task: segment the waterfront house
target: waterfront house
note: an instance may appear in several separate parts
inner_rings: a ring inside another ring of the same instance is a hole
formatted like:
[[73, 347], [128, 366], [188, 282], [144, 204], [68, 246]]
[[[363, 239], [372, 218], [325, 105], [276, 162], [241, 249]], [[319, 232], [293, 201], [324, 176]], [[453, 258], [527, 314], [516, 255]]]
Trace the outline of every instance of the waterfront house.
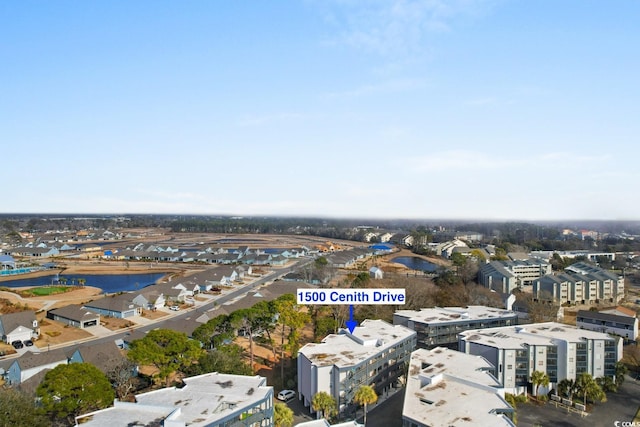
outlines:
[[84, 308], [93, 312], [98, 313], [104, 317], [125, 318], [136, 316], [141, 314], [142, 308], [136, 305], [133, 301], [134, 295], [130, 294], [121, 294], [119, 295], [109, 296], [89, 302], [84, 304]]

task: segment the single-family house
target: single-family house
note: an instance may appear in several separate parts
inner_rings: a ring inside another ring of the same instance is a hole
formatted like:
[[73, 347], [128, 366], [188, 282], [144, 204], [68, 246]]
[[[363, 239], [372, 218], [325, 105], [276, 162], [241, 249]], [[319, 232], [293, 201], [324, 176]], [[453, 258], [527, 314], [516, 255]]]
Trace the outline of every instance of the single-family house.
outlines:
[[15, 341], [23, 341], [39, 337], [39, 331], [38, 324], [34, 311], [29, 310], [25, 311], [0, 315], [0, 335], [5, 343], [11, 343]]
[[183, 302], [185, 298], [193, 296], [193, 291], [187, 290], [185, 286], [179, 283], [174, 285], [170, 283], [162, 283], [154, 285], [154, 291], [158, 292], [162, 292], [166, 301]]
[[[88, 363], [95, 366], [104, 373], [107, 374], [120, 366], [124, 365], [127, 359], [120, 351], [114, 340], [101, 343], [82, 346], [72, 351], [67, 363]], [[137, 368], [133, 373], [137, 373]]]
[[154, 288], [153, 290], [145, 290], [138, 292], [136, 296], [132, 300], [136, 305], [144, 309], [152, 310], [164, 307], [166, 300], [164, 293]]
[[0, 270], [4, 271], [7, 270], [14, 270], [16, 267], [16, 263], [13, 257], [9, 255], [0, 255]]
[[238, 274], [234, 266], [222, 266], [207, 271], [198, 275], [204, 279], [205, 283], [212, 285], [232, 286], [234, 282], [238, 279]]
[[5, 378], [8, 384], [15, 385], [19, 384], [23, 382], [42, 371], [48, 369], [52, 369], [61, 364], [67, 364], [68, 358], [62, 350], [56, 349], [50, 351], [34, 353], [28, 352], [13, 361], [6, 373]]
[[50, 257], [59, 255], [60, 251], [54, 247], [28, 247], [24, 246], [11, 249], [11, 254], [13, 255], [25, 257]]
[[91, 311], [79, 305], [69, 305], [64, 307], [53, 309], [48, 311], [46, 317], [49, 319], [63, 323], [67, 325], [82, 329], [93, 326], [99, 325], [100, 321], [100, 314]]
[[106, 317], [125, 318], [140, 315], [142, 308], [136, 305], [133, 301], [134, 295], [126, 293], [118, 295], [109, 296], [89, 302], [84, 304], [84, 308]]

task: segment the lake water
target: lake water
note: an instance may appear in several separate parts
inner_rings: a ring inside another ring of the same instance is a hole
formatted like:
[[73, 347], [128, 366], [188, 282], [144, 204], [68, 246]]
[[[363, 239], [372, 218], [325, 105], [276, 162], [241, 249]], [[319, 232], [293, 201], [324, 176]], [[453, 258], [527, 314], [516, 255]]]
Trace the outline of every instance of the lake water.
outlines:
[[[78, 279], [84, 279], [86, 286], [96, 287], [101, 289], [106, 293], [112, 293], [132, 291], [138, 290], [153, 284], [159, 279], [166, 275], [164, 273], [146, 273], [142, 274], [95, 275], [86, 274], [86, 275], [81, 274], [75, 275], [71, 274], [67, 275], [61, 275], [58, 277], [67, 279], [66, 285], [78, 285]], [[0, 287], [6, 287], [10, 288], [21, 287], [32, 287], [55, 284], [56, 285], [61, 283], [56, 282], [56, 275], [19, 279], [0, 282]]]
[[392, 262], [399, 263], [413, 270], [421, 271], [426, 272], [433, 272], [437, 271], [438, 267], [437, 265], [418, 257], [402, 256], [391, 259]]

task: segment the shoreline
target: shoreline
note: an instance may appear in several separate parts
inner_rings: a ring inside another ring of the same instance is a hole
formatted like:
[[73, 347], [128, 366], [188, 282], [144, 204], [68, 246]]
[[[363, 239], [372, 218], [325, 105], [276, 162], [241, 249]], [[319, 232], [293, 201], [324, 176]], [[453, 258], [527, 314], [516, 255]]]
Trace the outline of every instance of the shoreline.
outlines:
[[27, 273], [11, 275], [6, 275], [0, 276], [0, 287], [3, 282], [18, 280], [60, 275], [115, 275], [130, 275], [156, 273], [162, 273], [166, 275], [177, 274], [185, 270], [174, 268], [169, 268], [127, 267], [98, 265], [88, 266], [77, 265], [79, 266], [73, 266], [43, 270]]

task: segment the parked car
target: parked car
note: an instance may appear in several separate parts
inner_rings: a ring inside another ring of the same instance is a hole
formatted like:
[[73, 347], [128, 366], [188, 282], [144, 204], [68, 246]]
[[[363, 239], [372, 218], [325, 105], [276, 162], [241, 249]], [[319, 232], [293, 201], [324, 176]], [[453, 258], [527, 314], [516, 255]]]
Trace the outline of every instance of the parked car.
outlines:
[[172, 311], [178, 311], [180, 310], [179, 306], [174, 306], [176, 305], [170, 307], [171, 312]]
[[291, 390], [283, 390], [278, 393], [277, 398], [282, 401], [288, 401], [294, 398], [295, 398], [296, 395], [295, 391]]
[[10, 344], [16, 349], [20, 349], [24, 347], [22, 341], [16, 340], [17, 341], [14, 341]]
[[28, 347], [33, 346], [34, 344], [32, 340], [26, 340], [22, 342], [24, 343], [23, 344]]

